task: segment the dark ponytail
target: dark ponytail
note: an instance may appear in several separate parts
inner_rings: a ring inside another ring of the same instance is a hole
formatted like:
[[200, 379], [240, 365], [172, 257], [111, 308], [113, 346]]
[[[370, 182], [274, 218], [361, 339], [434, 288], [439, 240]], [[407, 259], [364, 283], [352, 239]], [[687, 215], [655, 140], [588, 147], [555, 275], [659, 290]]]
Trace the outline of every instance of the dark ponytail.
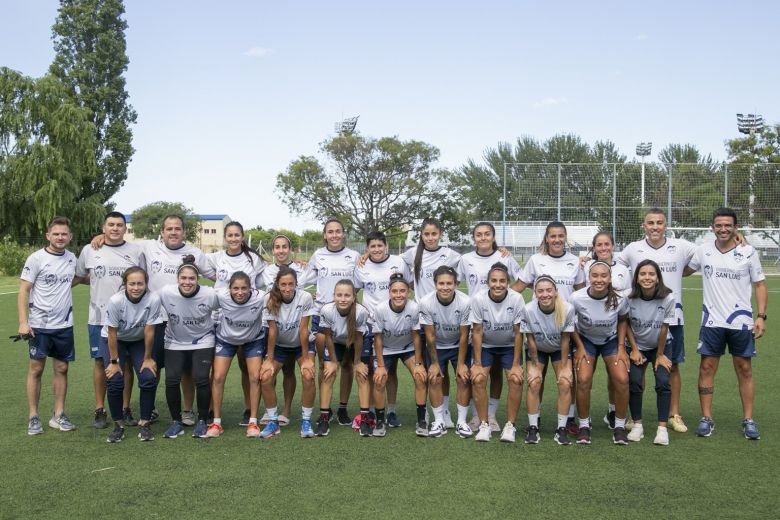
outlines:
[[422, 237], [422, 233], [427, 226], [433, 226], [439, 230], [440, 236], [442, 232], [442, 226], [440, 222], [434, 218], [428, 217], [423, 220], [420, 229], [420, 236], [416, 250], [413, 268], [415, 280], [415, 282], [419, 283], [421, 271], [422, 271], [422, 260], [425, 247]]
[[[607, 294], [604, 309], [608, 311], [617, 309], [619, 299], [617, 291], [614, 289], [611, 280], [607, 288]], [[601, 265], [605, 266], [608, 270], [611, 278], [611, 266], [607, 263], [603, 261], [597, 260], [590, 266], [590, 272], [596, 265]]]
[[491, 230], [493, 237], [492, 248], [492, 252], [498, 251], [498, 246], [496, 240], [496, 231], [494, 226], [491, 222], [481, 221], [476, 224], [472, 230], [472, 238], [473, 238], [477, 228], [482, 227], [487, 227]]

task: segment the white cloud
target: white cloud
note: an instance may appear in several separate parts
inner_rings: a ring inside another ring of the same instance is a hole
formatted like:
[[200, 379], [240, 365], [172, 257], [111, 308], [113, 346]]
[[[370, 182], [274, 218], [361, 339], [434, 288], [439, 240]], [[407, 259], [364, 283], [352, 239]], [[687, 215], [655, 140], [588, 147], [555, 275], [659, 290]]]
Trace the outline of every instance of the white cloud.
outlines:
[[635, 42], [636, 41], [643, 41], [648, 39], [649, 38], [647, 34], [643, 33], [641, 33], [634, 37]]
[[268, 56], [274, 53], [273, 49], [261, 47], [252, 47], [241, 53], [246, 56], [257, 58]]
[[558, 97], [546, 97], [541, 100], [534, 103], [533, 106], [535, 108], [542, 108], [548, 106], [555, 106], [564, 104], [568, 103], [568, 99], [562, 95]]

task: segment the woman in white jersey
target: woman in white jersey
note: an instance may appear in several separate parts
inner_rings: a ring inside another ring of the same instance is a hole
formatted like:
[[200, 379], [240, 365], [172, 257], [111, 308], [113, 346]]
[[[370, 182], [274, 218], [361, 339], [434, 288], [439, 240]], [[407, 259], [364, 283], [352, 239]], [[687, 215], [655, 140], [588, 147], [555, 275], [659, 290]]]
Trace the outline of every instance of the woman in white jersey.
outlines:
[[589, 274], [590, 287], [580, 289], [572, 295], [570, 302], [575, 308], [577, 319], [576, 325], [578, 334], [574, 338], [577, 348], [574, 354], [574, 365], [577, 376], [577, 411], [579, 418], [578, 444], [591, 444], [590, 403], [593, 371], [596, 357], [602, 357], [615, 389], [616, 412], [615, 427], [613, 431], [613, 443], [620, 445], [627, 444], [625, 424], [628, 404], [628, 377], [629, 363], [625, 348], [625, 344], [628, 316], [628, 306], [626, 298], [618, 294], [612, 286], [610, 266], [604, 262], [596, 261], [591, 268]]
[[207, 423], [211, 394], [211, 387], [209, 378], [214, 356], [215, 334], [212, 312], [220, 307], [214, 288], [198, 285], [199, 270], [194, 264], [194, 256], [186, 255], [182, 264], [177, 270], [177, 284], [164, 286], [158, 293], [163, 307], [169, 317], [165, 333], [166, 398], [172, 419], [171, 425], [163, 436], [173, 438], [183, 435], [180, 385], [182, 374], [187, 366], [192, 367], [192, 377], [195, 385], [198, 417], [193, 433], [193, 437], [205, 437], [207, 432]]
[[429, 367], [428, 372], [429, 395], [430, 403], [433, 409], [434, 420], [428, 431], [426, 420], [418, 421], [416, 432], [418, 436], [438, 437], [447, 433], [444, 421], [444, 410], [442, 390], [443, 374], [447, 365], [451, 364], [456, 373], [458, 418], [456, 428], [457, 434], [463, 438], [470, 437], [473, 433], [467, 422], [468, 406], [471, 395], [470, 372], [471, 357], [468, 344], [470, 325], [470, 300], [468, 296], [457, 290], [458, 279], [456, 270], [443, 264], [434, 271], [435, 292], [427, 295], [419, 304], [420, 316], [420, 323], [425, 333]]
[[250, 413], [246, 435], [255, 438], [259, 433], [256, 419], [260, 396], [260, 386], [259, 373], [264, 350], [261, 339], [262, 331], [262, 314], [265, 292], [253, 289], [250, 275], [242, 271], [237, 271], [231, 275], [227, 286], [216, 290], [220, 310], [216, 330], [215, 355], [213, 363], [212, 390], [213, 422], [208, 426], [207, 437], [219, 437], [223, 432], [221, 413], [225, 382], [234, 356], [239, 352], [243, 352], [249, 377], [249, 407]]
[[332, 302], [325, 304], [320, 311], [320, 323], [317, 342], [322, 342], [326, 350], [324, 357], [324, 372], [320, 389], [320, 406], [321, 412], [315, 432], [317, 436], [328, 436], [331, 411], [330, 404], [335, 377], [334, 362], [342, 365], [348, 357], [352, 362], [358, 386], [360, 409], [359, 430], [361, 436], [371, 436], [373, 428], [369, 422], [369, 411], [370, 389], [369, 383], [371, 356], [371, 350], [363, 350], [363, 335], [368, 332], [369, 312], [365, 307], [357, 302], [355, 286], [351, 280], [343, 279], [336, 283]]
[[157, 367], [152, 355], [155, 329], [155, 325], [162, 322], [160, 298], [148, 290], [148, 276], [145, 270], [135, 265], [125, 270], [121, 277], [124, 290], [112, 295], [106, 306], [105, 324], [102, 328], [100, 350], [104, 360], [107, 383], [107, 394], [110, 412], [115, 423], [114, 429], [108, 437], [108, 442], [120, 442], [124, 437], [123, 391], [125, 383], [121, 368], [130, 360], [136, 373], [140, 394], [140, 416], [138, 437], [142, 441], [155, 440], [150, 426], [157, 385]]
[[[323, 233], [324, 247], [317, 249], [312, 256], [307, 267], [307, 283], [316, 283], [315, 306], [316, 313], [312, 318], [312, 332], [315, 337], [315, 343], [320, 362], [320, 386], [323, 385], [325, 351], [324, 336], [319, 334], [320, 310], [324, 305], [333, 301], [334, 290], [337, 282], [343, 279], [353, 280], [355, 264], [359, 256], [357, 252], [346, 247], [346, 233], [343, 224], [337, 219], [330, 219], [324, 223]], [[341, 364], [340, 391], [339, 407], [337, 411], [337, 419], [340, 425], [348, 426], [352, 424], [352, 419], [347, 410], [347, 406], [352, 386], [353, 366], [351, 356], [346, 356]]]
[[474, 362], [471, 368], [472, 389], [481, 422], [476, 438], [477, 441], [490, 441], [491, 429], [488, 420], [488, 400], [486, 390], [487, 376], [493, 366], [503, 367], [509, 386], [507, 405], [507, 419], [500, 439], [505, 442], [514, 442], [516, 429], [514, 425], [522, 396], [523, 375], [522, 362], [522, 334], [520, 324], [525, 302], [519, 293], [509, 290], [509, 274], [506, 265], [497, 261], [489, 270], [487, 277], [487, 291], [479, 293], [471, 297], [471, 315]]
[[268, 348], [262, 370], [262, 391], [270, 421], [260, 434], [261, 438], [269, 438], [279, 433], [277, 418], [277, 399], [275, 389], [275, 376], [289, 360], [297, 361], [300, 368], [303, 390], [301, 400], [302, 411], [301, 438], [309, 438], [315, 436], [311, 424], [311, 417], [315, 394], [314, 361], [314, 349], [309, 340], [309, 321], [314, 312], [314, 304], [311, 295], [299, 287], [296, 271], [285, 265], [281, 265], [266, 298], [265, 320], [268, 326], [267, 339]]
[[521, 330], [526, 336], [526, 365], [528, 386], [527, 395], [527, 407], [529, 424], [525, 443], [536, 444], [540, 440], [539, 423], [540, 392], [545, 377], [544, 368], [550, 360], [555, 373], [558, 388], [557, 411], [557, 427], [554, 439], [558, 445], [570, 445], [567, 429], [568, 412], [571, 402], [571, 388], [573, 380], [571, 357], [571, 336], [574, 331], [575, 317], [574, 307], [562, 298], [552, 277], [545, 275], [536, 277], [534, 285], [534, 299], [525, 306]]
[[655, 379], [655, 389], [657, 397], [658, 427], [654, 442], [658, 445], [668, 445], [669, 439], [667, 427], [671, 401], [670, 373], [672, 365], [671, 359], [664, 352], [670, 340], [669, 325], [675, 323], [675, 300], [670, 289], [665, 286], [660, 268], [655, 261], [647, 259], [638, 264], [633, 279], [633, 288], [629, 298], [629, 308], [630, 328], [628, 339], [630, 345], [629, 404], [634, 425], [628, 436], [629, 441], [640, 441], [644, 435], [642, 420], [642, 406], [645, 372], [648, 365], [652, 366]]
[[419, 309], [416, 302], [408, 300], [410, 284], [401, 272], [390, 275], [388, 284], [389, 300], [377, 305], [373, 310], [375, 360], [373, 397], [376, 410], [376, 424], [373, 430], [373, 436], [385, 436], [385, 388], [387, 381], [388, 368], [400, 360], [407, 368], [412, 376], [415, 387], [415, 399], [418, 421], [425, 421], [426, 397], [426, 383], [427, 375], [424, 365], [424, 359], [419, 331]]

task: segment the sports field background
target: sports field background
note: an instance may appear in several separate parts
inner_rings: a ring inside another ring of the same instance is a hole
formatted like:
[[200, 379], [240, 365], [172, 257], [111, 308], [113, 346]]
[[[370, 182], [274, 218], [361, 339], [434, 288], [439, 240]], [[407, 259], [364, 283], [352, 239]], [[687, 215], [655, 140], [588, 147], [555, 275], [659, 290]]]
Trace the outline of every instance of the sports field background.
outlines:
[[[763, 437], [758, 443], [745, 440], [740, 430], [741, 410], [730, 357], [724, 357], [716, 382], [714, 416], [717, 432], [707, 440], [693, 435], [699, 416], [696, 382], [698, 361], [695, 351], [702, 297], [700, 277], [685, 279], [687, 363], [683, 365], [682, 412], [691, 431], [686, 434], [670, 433], [670, 447], [654, 446], [655, 398], [651, 376], [645, 383], [645, 440], [625, 447], [614, 446], [602, 418], [606, 403], [603, 365], [598, 369], [593, 390], [593, 445], [560, 447], [553, 442], [555, 385], [548, 385], [542, 413], [542, 442], [536, 446], [500, 444], [497, 433], [487, 444], [457, 438], [453, 432], [437, 440], [414, 436], [414, 406], [410, 376], [401, 371], [398, 412], [404, 427], [389, 431], [386, 438], [361, 438], [349, 428], [334, 425], [326, 438], [300, 439], [299, 383], [290, 426], [272, 440], [246, 439], [244, 428], [237, 426], [243, 407], [235, 363], [227, 383], [223, 417], [226, 433], [219, 439], [161, 438], [168, 419], [162, 386], [156, 399], [162, 420], [153, 426], [157, 440], [141, 444], [130, 427], [126, 441], [112, 446], [104, 441], [109, 431], [91, 428], [94, 402], [86, 334], [88, 287], [74, 289], [77, 359], [71, 364], [66, 412], [79, 429], [68, 434], [45, 428], [45, 434], [31, 437], [26, 434], [27, 414], [25, 383], [28, 360], [26, 345], [6, 339], [17, 331], [16, 278], [0, 277], [0, 367], [0, 408], [2, 412], [0, 518], [62, 517], [165, 518], [215, 515], [219, 518], [277, 517], [362, 518], [501, 518], [524, 517], [547, 518], [777, 518], [780, 514], [777, 467], [780, 460], [780, 391], [778, 384], [780, 314], [773, 312], [780, 300], [780, 278], [769, 277], [768, 331], [759, 343], [754, 368], [756, 387], [755, 417]], [[40, 411], [45, 426], [52, 403], [50, 362], [45, 372]], [[525, 421], [525, 392], [518, 422], [518, 439]], [[358, 411], [355, 386], [349, 412]], [[499, 423], [505, 421], [505, 398], [499, 410]], [[138, 414], [137, 387], [133, 395], [133, 409]]]

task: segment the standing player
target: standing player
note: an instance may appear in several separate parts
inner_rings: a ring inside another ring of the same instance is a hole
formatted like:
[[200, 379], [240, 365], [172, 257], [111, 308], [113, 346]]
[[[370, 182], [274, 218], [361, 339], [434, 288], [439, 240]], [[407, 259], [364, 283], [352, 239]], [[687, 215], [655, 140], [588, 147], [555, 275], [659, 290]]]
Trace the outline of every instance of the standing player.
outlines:
[[26, 387], [29, 412], [28, 435], [44, 433], [38, 410], [41, 387], [41, 380], [47, 357], [53, 357], [53, 378], [54, 412], [49, 422], [49, 427], [63, 431], [70, 431], [77, 428], [64, 413], [69, 363], [75, 360], [71, 285], [75, 276], [77, 258], [66, 249], [72, 238], [70, 222], [66, 217], [56, 217], [49, 221], [45, 236], [49, 243], [46, 247], [35, 252], [27, 258], [20, 277], [20, 288], [17, 301], [19, 323], [18, 334], [29, 341], [29, 355], [30, 359]]
[[[127, 230], [126, 217], [120, 212], [112, 211], [106, 215], [102, 229], [104, 238], [103, 244], [98, 250], [89, 245], [84, 246], [79, 257], [76, 269], [77, 283], [88, 283], [90, 287], [90, 300], [88, 322], [88, 332], [90, 355], [94, 360], [93, 375], [93, 385], [95, 393], [95, 414], [93, 424], [95, 428], [101, 429], [106, 427], [107, 414], [104, 408], [107, 384], [103, 357], [100, 352], [101, 332], [105, 323], [107, 305], [110, 298], [117, 293], [122, 285], [123, 273], [131, 267], [144, 265], [143, 255], [137, 244], [126, 242], [124, 236]], [[138, 423], [134, 418], [130, 409], [130, 399], [133, 382], [133, 368], [128, 357], [128, 364], [124, 367], [123, 425], [135, 427]]]
[[[720, 208], [714, 212], [711, 226], [716, 238], [714, 242], [702, 244], [697, 250], [689, 266], [691, 270], [702, 270], [703, 276], [704, 302], [702, 324], [697, 352], [701, 355], [698, 384], [702, 416], [696, 432], [697, 436], [708, 437], [713, 433], [715, 424], [712, 418], [712, 403], [715, 377], [721, 357], [728, 346], [736, 373], [743, 410], [743, 433], [748, 440], [757, 440], [761, 438], [753, 417], [754, 389], [751, 358], [756, 355], [754, 340], [764, 336], [768, 295], [758, 253], [749, 245], [737, 245], [737, 215], [731, 208]], [[751, 284], [754, 288], [757, 308], [754, 321], [751, 303]]]

